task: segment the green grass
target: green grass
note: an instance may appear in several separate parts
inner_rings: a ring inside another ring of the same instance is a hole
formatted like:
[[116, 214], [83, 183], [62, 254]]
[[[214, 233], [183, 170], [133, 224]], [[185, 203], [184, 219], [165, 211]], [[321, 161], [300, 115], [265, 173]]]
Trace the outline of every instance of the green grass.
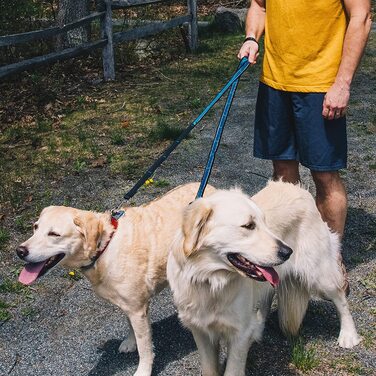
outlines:
[[158, 122], [155, 128], [152, 129], [149, 135], [149, 139], [153, 142], [167, 140], [175, 140], [181, 133], [182, 132], [182, 128], [176, 126], [172, 126], [166, 123], [162, 122]]
[[0, 308], [0, 321], [6, 321], [10, 319], [11, 317], [11, 316], [10, 312], [4, 309]]
[[12, 280], [7, 278], [4, 278], [2, 283], [0, 285], [0, 293], [14, 293], [18, 294], [23, 292], [28, 289], [26, 287], [17, 281]]
[[162, 188], [170, 186], [170, 184], [167, 180], [163, 179], [157, 179], [159, 180], [155, 180], [153, 184], [155, 186], [153, 187]]
[[25, 317], [30, 317], [30, 318], [35, 316], [38, 313], [37, 310], [34, 309], [30, 307], [26, 307], [21, 309], [21, 315]]
[[0, 228], [0, 249], [5, 248], [6, 245], [10, 238], [10, 236], [9, 232], [5, 229], [4, 228]]
[[301, 338], [297, 338], [293, 343], [292, 348], [291, 361], [294, 366], [298, 369], [303, 372], [307, 372], [311, 370], [316, 367], [320, 363], [313, 348], [306, 348]]

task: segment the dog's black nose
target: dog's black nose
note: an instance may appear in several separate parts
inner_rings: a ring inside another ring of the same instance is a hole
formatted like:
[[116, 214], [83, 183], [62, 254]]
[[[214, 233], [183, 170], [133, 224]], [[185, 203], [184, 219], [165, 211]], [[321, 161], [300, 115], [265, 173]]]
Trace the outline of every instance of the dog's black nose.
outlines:
[[16, 250], [17, 255], [22, 259], [24, 259], [29, 253], [28, 249], [24, 246], [19, 246]]
[[285, 261], [289, 258], [292, 253], [293, 252], [291, 248], [290, 248], [282, 242], [278, 241], [278, 247], [279, 245], [278, 253], [278, 257], [283, 260]]

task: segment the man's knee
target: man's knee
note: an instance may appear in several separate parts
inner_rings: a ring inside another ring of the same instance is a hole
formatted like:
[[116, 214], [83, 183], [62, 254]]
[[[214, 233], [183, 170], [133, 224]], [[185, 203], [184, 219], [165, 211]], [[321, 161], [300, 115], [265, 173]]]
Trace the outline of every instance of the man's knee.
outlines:
[[324, 171], [326, 172], [311, 171], [312, 177], [316, 186], [316, 190], [317, 190], [323, 193], [329, 193], [333, 191], [345, 191], [344, 185], [338, 171]]

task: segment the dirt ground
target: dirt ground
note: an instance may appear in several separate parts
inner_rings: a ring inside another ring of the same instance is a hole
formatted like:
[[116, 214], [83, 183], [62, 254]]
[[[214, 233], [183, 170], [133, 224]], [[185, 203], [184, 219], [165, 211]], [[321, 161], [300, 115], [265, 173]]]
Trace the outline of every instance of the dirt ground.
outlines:
[[[117, 348], [129, 330], [121, 310], [97, 298], [84, 278], [71, 279], [63, 269], [56, 268], [31, 289], [24, 289], [11, 285], [22, 263], [14, 256], [1, 258], [1, 299], [11, 307], [11, 316], [0, 322], [0, 374], [16, 376], [41, 375], [61, 376], [70, 375], [133, 375], [138, 359], [137, 354], [117, 354]], [[353, 84], [348, 122], [349, 150], [349, 167], [342, 174], [348, 190], [349, 210], [343, 249], [344, 260], [348, 268], [351, 286], [350, 304], [358, 330], [363, 337], [362, 344], [351, 350], [340, 349], [336, 344], [339, 328], [338, 318], [332, 303], [314, 300], [310, 305], [300, 334], [305, 348], [301, 351], [314, 361], [312, 368], [304, 373], [311, 375], [373, 375], [376, 368], [375, 316], [376, 312], [376, 269], [375, 252], [376, 244], [376, 123], [375, 94], [376, 80], [374, 68], [376, 61], [376, 44], [373, 39], [366, 52], [366, 56]], [[216, 187], [227, 188], [238, 185], [251, 195], [265, 186], [266, 180], [258, 175], [271, 176], [270, 162], [253, 159], [251, 150], [253, 140], [252, 129], [258, 76], [250, 69], [243, 78], [230, 115], [218, 154], [210, 183]], [[191, 334], [180, 326], [171, 299], [170, 293], [167, 288], [151, 302], [151, 312], [156, 357], [153, 375], [200, 375], [198, 355]], [[72, 206], [88, 209], [97, 208], [111, 208], [118, 204], [123, 193], [130, 183], [124, 176], [110, 177], [105, 168], [88, 170], [78, 175], [70, 175], [57, 182], [41, 183], [37, 190], [52, 190], [50, 204], [68, 203]], [[192, 138], [184, 142], [156, 174], [155, 179], [169, 183], [166, 187], [150, 186], [142, 189], [133, 200], [138, 204], [153, 199], [176, 185], [200, 179], [217, 122], [221, 112], [218, 106], [215, 116], [199, 125]], [[296, 375], [304, 372], [292, 363], [292, 345], [279, 331], [275, 310], [267, 322], [263, 341], [252, 346], [248, 356], [247, 375]], [[4, 252], [11, 253], [24, 237], [16, 230], [11, 230], [9, 244]], [[307, 171], [302, 168], [302, 182], [314, 193], [313, 184]]]

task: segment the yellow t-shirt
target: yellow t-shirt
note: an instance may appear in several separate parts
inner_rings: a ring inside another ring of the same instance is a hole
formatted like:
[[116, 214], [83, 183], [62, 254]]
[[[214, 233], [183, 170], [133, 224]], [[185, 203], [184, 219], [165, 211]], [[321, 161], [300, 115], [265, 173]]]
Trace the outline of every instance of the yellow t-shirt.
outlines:
[[342, 54], [343, 42], [347, 25], [346, 14], [341, 0], [266, 0], [266, 15], [264, 44], [265, 48], [261, 81], [267, 85], [279, 90], [299, 92], [326, 92], [335, 80]]

